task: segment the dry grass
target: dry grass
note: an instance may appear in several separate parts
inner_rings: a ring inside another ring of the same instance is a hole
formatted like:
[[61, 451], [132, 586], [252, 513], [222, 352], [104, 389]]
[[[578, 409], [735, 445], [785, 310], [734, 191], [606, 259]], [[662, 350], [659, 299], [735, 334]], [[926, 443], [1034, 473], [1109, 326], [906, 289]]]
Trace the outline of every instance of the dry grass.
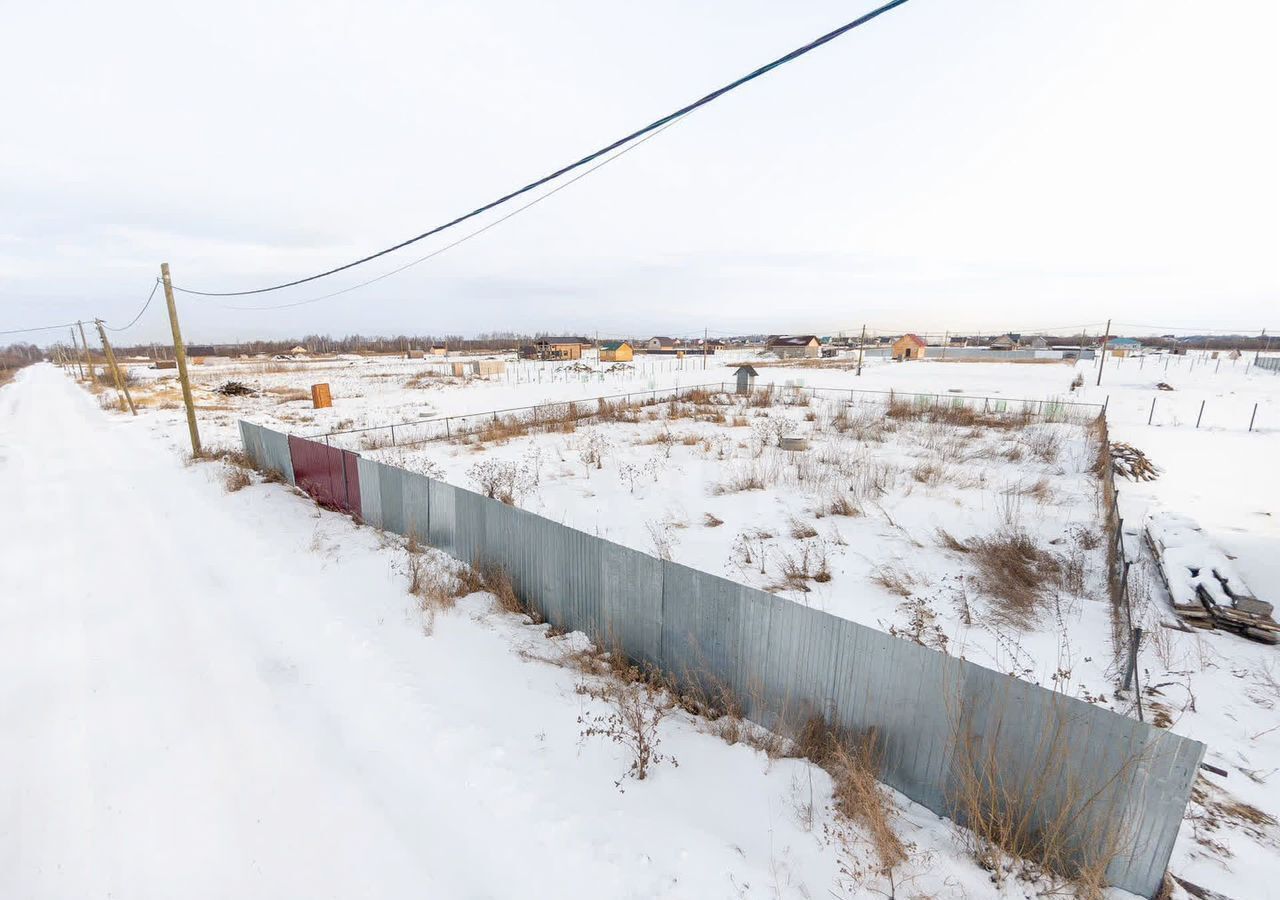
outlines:
[[1000, 886], [1020, 862], [1026, 876], [1033, 879], [1048, 873], [1069, 880], [1078, 899], [1099, 900], [1105, 896], [1107, 867], [1130, 848], [1132, 822], [1125, 808], [1125, 791], [1119, 790], [1142, 757], [1139, 750], [1109, 773], [1083, 772], [1074, 764], [1068, 735], [1072, 718], [1063, 710], [1054, 710], [1050, 726], [1036, 731], [1034, 753], [1018, 752], [1019, 759], [1035, 762], [1020, 765], [1001, 754], [999, 734], [1005, 724], [1002, 716], [984, 726], [981, 733], [974, 727], [971, 709], [954, 709], [951, 794], [952, 817], [966, 828], [972, 854]]
[[1005, 527], [989, 536], [970, 540], [967, 546], [980, 572], [984, 592], [998, 601], [998, 612], [1014, 627], [1027, 628], [1033, 623], [1046, 587], [1059, 579], [1062, 564], [1056, 555], [1039, 546], [1031, 535], [1015, 527]]
[[971, 550], [969, 545], [959, 540], [943, 528], [938, 528], [936, 531], [937, 541], [939, 545], [954, 552], [964, 553], [968, 554]]
[[537, 609], [524, 598], [520, 597], [514, 587], [509, 574], [503, 566], [490, 562], [483, 562], [477, 567], [471, 567], [478, 574], [479, 582], [483, 589], [494, 596], [499, 606], [504, 612], [526, 616], [536, 624], [541, 624], [545, 620]]
[[911, 595], [916, 579], [904, 568], [898, 564], [885, 563], [877, 566], [873, 573], [872, 580], [891, 592], [905, 598]]
[[851, 517], [863, 516], [863, 511], [847, 493], [837, 492], [833, 494], [821, 508], [821, 512], [828, 515]]
[[277, 404], [300, 401], [309, 401], [311, 397], [310, 391], [303, 389], [277, 386], [265, 388], [264, 392], [275, 396]]
[[905, 421], [922, 421], [971, 428], [979, 427], [1000, 430], [1024, 429], [1034, 420], [1034, 413], [1030, 407], [1023, 405], [1016, 410], [1004, 412], [991, 412], [974, 408], [963, 402], [944, 402], [946, 398], [934, 398], [927, 395], [916, 396], [911, 400], [906, 400], [891, 392], [887, 404], [885, 414], [890, 420]]
[[223, 475], [223, 486], [229, 492], [233, 493], [249, 486], [252, 482], [250, 477], [244, 469], [238, 468], [231, 468]]
[[[878, 780], [882, 756], [876, 732], [872, 730], [862, 735], [856, 735], [833, 727], [821, 716], [813, 716], [805, 721], [795, 740], [795, 753], [828, 771], [833, 780], [833, 802], [837, 814], [861, 829], [862, 835], [874, 850], [875, 862], [871, 874], [891, 880], [893, 871], [908, 859], [908, 847], [893, 827], [893, 806], [887, 791]], [[857, 838], [846, 830], [838, 828], [828, 833], [842, 845], [842, 874], [860, 881], [865, 874], [849, 851]]]
[[421, 554], [410, 552], [408, 556], [407, 569], [410, 593], [417, 598], [419, 609], [423, 616], [423, 630], [428, 635], [433, 635], [437, 613], [454, 608], [458, 597], [466, 595], [461, 583], [448, 569], [429, 565]]
[[791, 535], [794, 539], [801, 540], [818, 536], [818, 531], [811, 523], [805, 522], [797, 518], [792, 517], [789, 524], [789, 530]]

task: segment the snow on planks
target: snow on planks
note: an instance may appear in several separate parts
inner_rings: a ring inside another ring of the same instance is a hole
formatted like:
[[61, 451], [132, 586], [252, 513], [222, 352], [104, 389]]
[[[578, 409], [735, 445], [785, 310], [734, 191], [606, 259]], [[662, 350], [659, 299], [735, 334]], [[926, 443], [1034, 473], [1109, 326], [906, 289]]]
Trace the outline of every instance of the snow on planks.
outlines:
[[1158, 512], [1148, 515], [1145, 526], [1146, 538], [1158, 562], [1158, 568], [1176, 613], [1192, 624], [1205, 628], [1221, 627], [1262, 642], [1274, 644], [1280, 641], [1280, 628], [1272, 617], [1273, 605], [1254, 597], [1229, 558], [1213, 545], [1196, 521], [1184, 515]]

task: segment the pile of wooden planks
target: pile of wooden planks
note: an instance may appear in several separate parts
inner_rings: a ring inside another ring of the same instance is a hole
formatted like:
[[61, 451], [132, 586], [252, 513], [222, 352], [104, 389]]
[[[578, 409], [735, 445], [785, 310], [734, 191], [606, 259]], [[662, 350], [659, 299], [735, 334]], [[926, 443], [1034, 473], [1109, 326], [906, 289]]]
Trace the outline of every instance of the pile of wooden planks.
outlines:
[[1112, 442], [1110, 448], [1112, 465], [1116, 473], [1130, 480], [1137, 481], [1151, 481], [1156, 479], [1161, 472], [1142, 451], [1125, 442]]
[[1280, 627], [1273, 618], [1273, 605], [1254, 596], [1227, 556], [1214, 546], [1197, 523], [1188, 517], [1169, 513], [1153, 513], [1146, 518], [1145, 538], [1158, 563], [1157, 567], [1177, 614], [1189, 624], [1208, 629], [1222, 628], [1268, 644], [1280, 643]]

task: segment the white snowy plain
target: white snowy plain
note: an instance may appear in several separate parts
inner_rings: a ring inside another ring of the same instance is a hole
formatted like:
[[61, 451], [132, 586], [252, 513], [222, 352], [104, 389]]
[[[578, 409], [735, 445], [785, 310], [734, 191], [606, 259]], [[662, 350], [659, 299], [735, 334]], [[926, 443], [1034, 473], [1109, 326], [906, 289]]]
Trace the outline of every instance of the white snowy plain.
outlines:
[[[619, 794], [613, 784], [626, 765], [611, 745], [580, 743], [572, 674], [519, 655], [543, 655], [541, 631], [492, 612], [484, 596], [470, 597], [425, 637], [399, 567], [402, 551], [273, 484], [225, 495], [217, 466], [181, 466], [184, 420], [170, 401], [144, 410], [138, 421], [102, 413], [61, 376], [41, 366], [0, 391], [0, 490], [7, 509], [0, 572], [5, 584], [1, 643], [8, 707], [23, 711], [0, 757], [13, 777], [2, 819], [0, 896], [163, 896], [179, 883], [192, 896], [823, 896], [873, 896], [885, 886], [841, 884], [837, 853], [821, 840], [829, 782], [820, 769], [723, 743], [684, 719], [663, 724], [664, 741], [681, 764]], [[1121, 510], [1131, 524], [1152, 507], [1193, 514], [1230, 555], [1260, 598], [1275, 599], [1280, 582], [1276, 478], [1278, 376], [1230, 363], [1182, 358], [1108, 361], [1103, 388], [1085, 385], [1080, 400], [1111, 398], [1111, 436], [1141, 446], [1165, 469], [1160, 481], [1121, 487]], [[1220, 809], [1242, 799], [1270, 817], [1280, 812], [1274, 761], [1280, 754], [1276, 651], [1225, 634], [1176, 633], [1157, 584], [1139, 615], [1156, 638], [1142, 647], [1141, 672], [1179, 731], [1209, 744], [1207, 760], [1232, 772], [1227, 780], [1208, 774], [1176, 847], [1170, 871], [1237, 899], [1270, 896], [1278, 855], [1273, 824], [1241, 824]], [[304, 432], [667, 386], [731, 380], [731, 366], [684, 370], [665, 360], [652, 372], [529, 383], [477, 382], [406, 388], [412, 363], [380, 360], [287, 367], [241, 365], [196, 371], [207, 443], [233, 446], [237, 417]], [[1071, 366], [874, 362], [860, 379], [847, 370], [762, 369], [766, 380], [796, 379], [811, 385], [1041, 398], [1064, 395]], [[900, 830], [920, 848], [910, 890], [939, 897], [1036, 896], [1041, 888], [1021, 882], [999, 891], [963, 852], [948, 823], [898, 797]], [[223, 399], [207, 390], [228, 377], [301, 389], [318, 380], [334, 381], [335, 409], [303, 412], [272, 397]], [[1058, 640], [1048, 631], [1022, 636], [1043, 671]], [[812, 830], [802, 814], [811, 781], [819, 816]], [[1253, 402], [1260, 403], [1260, 431], [1244, 431]], [[1092, 627], [1071, 640], [1092, 647], [1103, 635]], [[182, 526], [200, 551], [179, 553]], [[1178, 393], [1154, 392], [1157, 379], [1174, 382]], [[1201, 430], [1193, 427], [1200, 399], [1208, 408]], [[1158, 404], [1153, 426], [1145, 425], [1152, 396]]]
[[[662, 749], [680, 764], [658, 766], [646, 780], [615, 786], [628, 761], [612, 743], [581, 740], [578, 716], [594, 704], [576, 693], [574, 673], [536, 658], [556, 654], [543, 629], [495, 612], [486, 594], [468, 597], [426, 636], [395, 545], [279, 485], [261, 484], [227, 495], [218, 465], [188, 464], [128, 418], [110, 417], [55, 368], [28, 368], [0, 392], [0, 491], [5, 510], [0, 547], [0, 707], [5, 713], [0, 762], [0, 897], [41, 898], [776, 897], [871, 896], [882, 886], [842, 884], [838, 850], [824, 838], [831, 781], [819, 768], [723, 742], [683, 715], [662, 725]], [[899, 830], [917, 849], [903, 876], [921, 893], [952, 897], [1001, 896], [961, 848], [949, 823], [897, 796]]]

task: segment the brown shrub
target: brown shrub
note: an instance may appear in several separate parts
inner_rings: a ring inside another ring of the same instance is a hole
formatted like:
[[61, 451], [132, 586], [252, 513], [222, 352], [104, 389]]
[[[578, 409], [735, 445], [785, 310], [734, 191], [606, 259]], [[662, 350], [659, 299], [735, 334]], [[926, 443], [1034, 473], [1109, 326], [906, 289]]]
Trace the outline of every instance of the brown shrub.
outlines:
[[527, 615], [535, 624], [539, 624], [544, 620], [533, 606], [518, 595], [505, 568], [495, 563], [486, 562], [480, 565], [479, 574], [484, 590], [492, 594], [504, 612]]
[[1012, 625], [1026, 627], [1032, 623], [1045, 587], [1059, 577], [1061, 566], [1059, 559], [1052, 553], [1039, 546], [1028, 533], [1013, 527], [1007, 527], [987, 537], [971, 540], [968, 545], [981, 574], [984, 591], [1000, 602], [1000, 609]]
[[238, 468], [231, 468], [223, 475], [223, 485], [228, 492], [236, 492], [247, 487], [252, 483], [249, 475], [244, 469]]
[[969, 553], [971, 549], [968, 545], [956, 538], [943, 528], [939, 527], [936, 531], [937, 539], [939, 545], [954, 552]]
[[850, 517], [862, 516], [862, 511], [846, 493], [838, 492], [833, 494], [822, 509], [825, 514]]
[[915, 578], [902, 567], [891, 564], [880, 564], [875, 570], [872, 577], [873, 581], [890, 591], [903, 597], [909, 597], [912, 592], [912, 588], [915, 583]]
[[[794, 742], [796, 753], [827, 771], [833, 779], [833, 798], [836, 811], [847, 820], [860, 826], [874, 849], [877, 861], [875, 874], [889, 878], [894, 869], [908, 859], [908, 847], [892, 827], [893, 807], [887, 791], [877, 780], [882, 757], [875, 730], [859, 735], [832, 727], [822, 716], [812, 716], [805, 721]], [[852, 835], [837, 834], [842, 844], [849, 845]]]
[[794, 517], [790, 520], [789, 528], [791, 536], [798, 540], [816, 537], [818, 533], [817, 529], [811, 524]]

